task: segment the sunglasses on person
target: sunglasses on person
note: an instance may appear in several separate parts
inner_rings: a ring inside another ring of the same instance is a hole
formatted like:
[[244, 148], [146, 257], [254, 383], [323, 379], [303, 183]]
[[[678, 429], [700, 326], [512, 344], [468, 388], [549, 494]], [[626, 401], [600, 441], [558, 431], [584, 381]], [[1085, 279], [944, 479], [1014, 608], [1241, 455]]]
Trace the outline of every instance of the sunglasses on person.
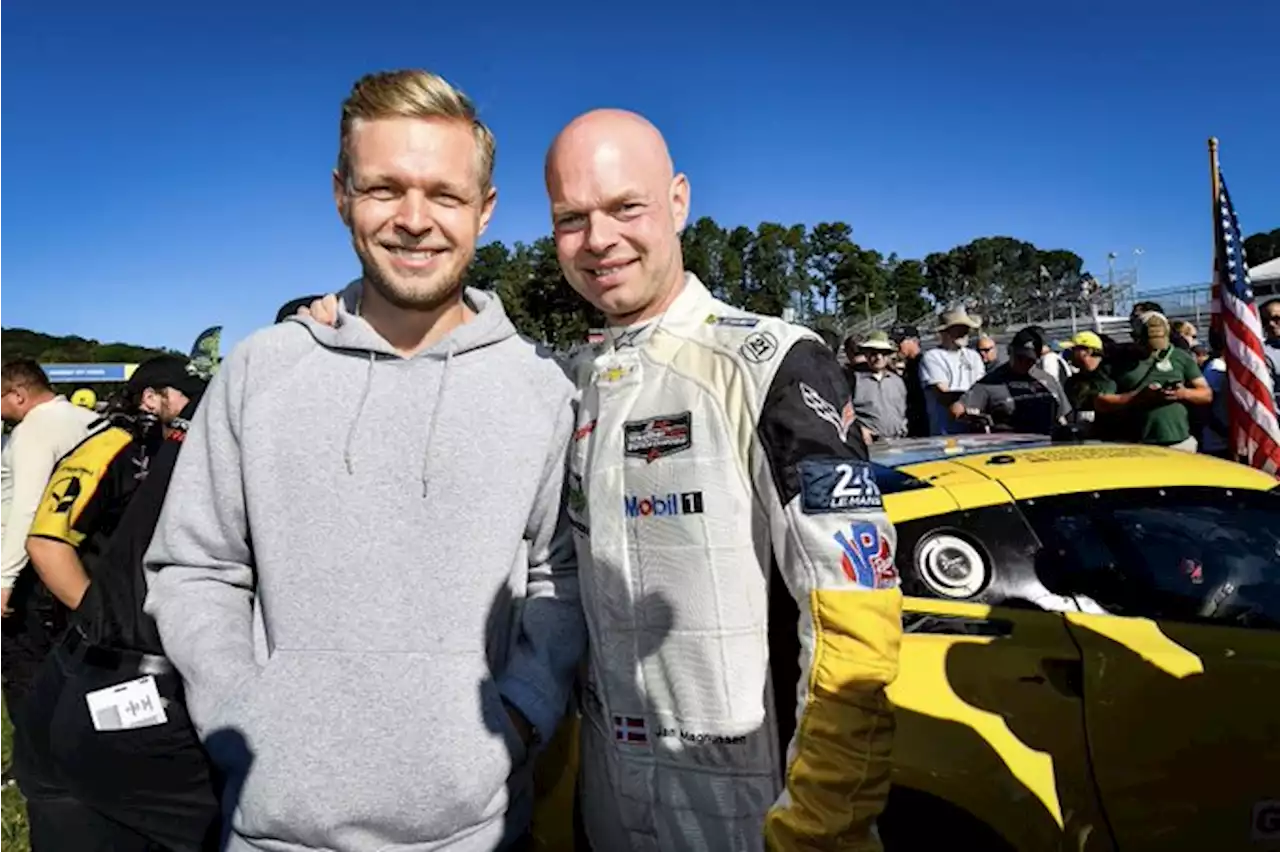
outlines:
[[981, 346], [977, 347], [977, 352], [984, 354], [988, 352], [993, 352], [997, 348], [993, 345], [989, 345], [987, 346]]

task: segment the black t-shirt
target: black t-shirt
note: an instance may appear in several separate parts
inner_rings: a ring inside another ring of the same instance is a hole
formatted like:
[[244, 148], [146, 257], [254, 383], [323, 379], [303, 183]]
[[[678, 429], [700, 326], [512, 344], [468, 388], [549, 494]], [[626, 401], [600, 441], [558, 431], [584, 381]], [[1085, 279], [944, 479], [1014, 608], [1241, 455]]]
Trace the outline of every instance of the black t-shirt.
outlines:
[[991, 417], [996, 427], [1016, 432], [1051, 434], [1059, 423], [1058, 419], [1072, 411], [1060, 384], [1041, 369], [1033, 366], [1028, 373], [1019, 374], [1007, 363], [997, 367], [987, 374], [965, 393], [962, 403], [966, 409], [979, 411]]
[[927, 437], [930, 433], [930, 428], [923, 387], [920, 376], [921, 355], [906, 359], [903, 378], [907, 391], [907, 408], [908, 436], [913, 437]]

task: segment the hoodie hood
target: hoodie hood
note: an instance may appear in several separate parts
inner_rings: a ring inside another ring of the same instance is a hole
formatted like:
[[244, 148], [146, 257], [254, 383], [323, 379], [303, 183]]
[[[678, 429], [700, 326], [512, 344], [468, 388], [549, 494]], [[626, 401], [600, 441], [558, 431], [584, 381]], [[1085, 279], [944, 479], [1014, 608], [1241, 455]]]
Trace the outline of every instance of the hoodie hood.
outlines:
[[[358, 279], [346, 286], [339, 295], [338, 318], [335, 327], [327, 326], [308, 316], [290, 316], [287, 321], [300, 323], [306, 326], [316, 341], [327, 348], [394, 358], [404, 358], [357, 313], [363, 286], [362, 280]], [[500, 301], [492, 295], [473, 288], [465, 288], [463, 298], [475, 315], [433, 345], [410, 357], [415, 358], [443, 357], [446, 352], [456, 355], [473, 351], [502, 341], [517, 334]]]
[[429, 473], [439, 413], [446, 405], [450, 389], [449, 380], [455, 357], [465, 356], [514, 337], [517, 333], [498, 298], [473, 288], [465, 288], [463, 298], [475, 315], [431, 346], [407, 358], [401, 354], [357, 313], [364, 282], [357, 278], [339, 294], [336, 325], [330, 327], [309, 316], [293, 316], [287, 320], [304, 325], [319, 344], [331, 350], [347, 352], [367, 359], [367, 367], [355, 414], [348, 430], [343, 452], [343, 460], [348, 474], [355, 474], [358, 435], [379, 362], [438, 360], [443, 362], [435, 390], [436, 402], [431, 411], [421, 466], [422, 497], [427, 497], [429, 492]]

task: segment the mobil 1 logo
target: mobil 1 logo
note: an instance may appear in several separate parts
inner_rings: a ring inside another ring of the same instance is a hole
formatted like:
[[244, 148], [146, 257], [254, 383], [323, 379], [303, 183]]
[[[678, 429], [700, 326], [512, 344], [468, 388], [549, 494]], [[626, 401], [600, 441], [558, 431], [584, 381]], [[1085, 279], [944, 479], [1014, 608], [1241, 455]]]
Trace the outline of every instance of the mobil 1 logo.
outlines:
[[868, 511], [878, 511], [883, 509], [883, 499], [870, 464], [856, 460], [844, 459], [810, 459], [799, 462], [801, 507], [805, 514]]
[[668, 518], [684, 515], [703, 514], [703, 494], [700, 490], [692, 492], [670, 493], [663, 495], [629, 495], [624, 498], [624, 510], [629, 518], [647, 518], [651, 517]]

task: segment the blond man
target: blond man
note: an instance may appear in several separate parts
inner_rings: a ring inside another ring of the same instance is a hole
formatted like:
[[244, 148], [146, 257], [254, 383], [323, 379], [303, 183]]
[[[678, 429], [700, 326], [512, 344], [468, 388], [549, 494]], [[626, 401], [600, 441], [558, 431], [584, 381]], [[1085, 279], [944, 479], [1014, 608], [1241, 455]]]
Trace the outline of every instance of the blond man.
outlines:
[[363, 271], [343, 292], [334, 328], [300, 316], [262, 330], [233, 351], [216, 378], [190, 431], [147, 562], [152, 575], [148, 608], [186, 685], [193, 722], [238, 788], [228, 849], [495, 849], [520, 841], [529, 817], [531, 752], [558, 724], [585, 639], [573, 552], [561, 492], [574, 415], [572, 385], [555, 363], [517, 336], [498, 298], [463, 287], [463, 275], [494, 209], [494, 139], [465, 96], [442, 79], [424, 71], [398, 71], [363, 77], [343, 105], [334, 197]]

